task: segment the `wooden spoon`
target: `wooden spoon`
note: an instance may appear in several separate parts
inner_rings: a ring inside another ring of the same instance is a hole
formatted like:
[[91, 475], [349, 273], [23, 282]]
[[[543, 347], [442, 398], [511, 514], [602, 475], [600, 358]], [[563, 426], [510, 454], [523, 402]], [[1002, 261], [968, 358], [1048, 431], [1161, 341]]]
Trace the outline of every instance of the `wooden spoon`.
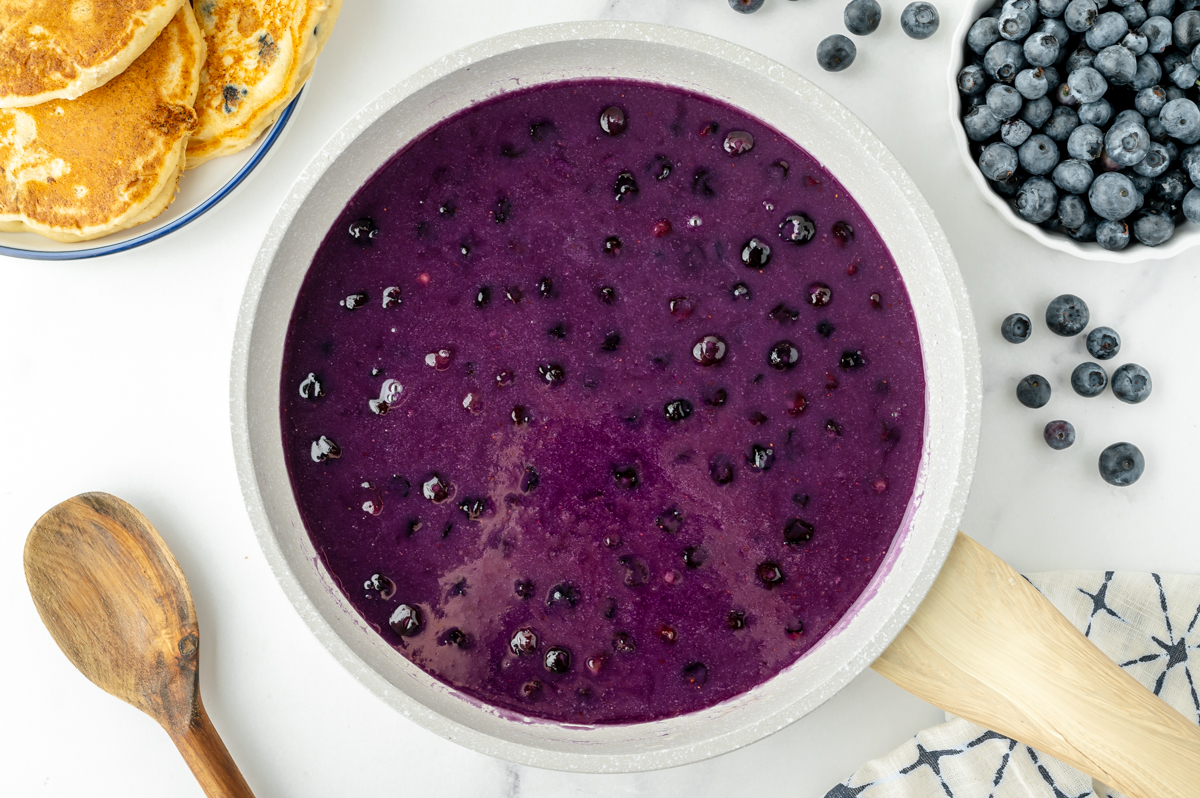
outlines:
[[871, 667], [910, 692], [943, 709], [1050, 754], [1132, 798], [1193, 798], [1200, 793], [1200, 728], [1140, 684], [1079, 632], [1037, 589], [999, 557], [961, 533], [930, 592], [908, 624]]
[[44, 514], [29, 533], [23, 553], [27, 582], [41, 619], [64, 654], [93, 683], [156, 719], [170, 735], [205, 792], [210, 798], [254, 798], [251, 792], [204, 710], [198, 684], [199, 637], [193, 602], [184, 575], [159, 534], [142, 514], [121, 499], [102, 493], [86, 493], [63, 502]]

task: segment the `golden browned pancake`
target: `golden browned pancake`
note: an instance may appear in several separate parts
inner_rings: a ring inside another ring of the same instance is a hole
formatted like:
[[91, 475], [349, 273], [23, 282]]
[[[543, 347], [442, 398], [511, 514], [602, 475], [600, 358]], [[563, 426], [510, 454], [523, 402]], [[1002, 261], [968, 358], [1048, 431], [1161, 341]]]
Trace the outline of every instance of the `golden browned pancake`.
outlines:
[[153, 218], [173, 200], [187, 139], [195, 123], [194, 103], [205, 46], [190, 7], [185, 4], [147, 50], [120, 76], [75, 100], [57, 100], [29, 108], [0, 110], [0, 232], [31, 231], [61, 241], [81, 241], [96, 238]]
[[275, 120], [311, 72], [312, 64], [333, 26], [341, 0], [195, 0], [195, 10], [208, 47], [197, 104], [198, 125], [187, 147], [187, 169], [215, 157], [232, 153], [248, 145]]
[[122, 72], [145, 50], [179, 10], [185, 0], [0, 0], [0, 107], [25, 107], [56, 99], [74, 99], [103, 84]]

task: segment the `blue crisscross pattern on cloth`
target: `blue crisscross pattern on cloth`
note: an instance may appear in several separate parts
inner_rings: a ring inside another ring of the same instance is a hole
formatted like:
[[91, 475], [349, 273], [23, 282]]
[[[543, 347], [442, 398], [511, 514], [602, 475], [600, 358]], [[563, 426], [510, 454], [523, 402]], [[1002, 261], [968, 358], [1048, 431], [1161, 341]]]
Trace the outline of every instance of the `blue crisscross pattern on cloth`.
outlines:
[[[1200, 662], [1200, 610], [1200, 577], [1113, 572], [1057, 572], [1028, 575], [1029, 579], [1066, 617], [1122, 668], [1194, 722], [1200, 723], [1200, 703], [1196, 683]], [[1083, 798], [1125, 798], [1121, 794], [1060, 761], [985, 728], [948, 715], [948, 722], [926, 729], [887, 755], [865, 763], [848, 780], [828, 791], [826, 798]]]

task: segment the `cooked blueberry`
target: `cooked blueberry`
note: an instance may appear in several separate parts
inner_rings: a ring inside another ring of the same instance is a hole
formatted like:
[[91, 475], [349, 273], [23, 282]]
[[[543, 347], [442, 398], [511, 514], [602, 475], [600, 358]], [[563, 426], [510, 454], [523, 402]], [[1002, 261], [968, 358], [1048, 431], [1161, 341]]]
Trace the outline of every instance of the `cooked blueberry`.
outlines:
[[816, 227], [813, 221], [805, 213], [797, 212], [788, 215], [780, 224], [780, 237], [786, 241], [798, 245], [802, 245], [809, 242], [815, 237]]
[[679, 422], [689, 417], [693, 411], [693, 406], [687, 399], [676, 399], [666, 403], [664, 407], [664, 414], [667, 420], [673, 422]]
[[1099, 472], [1103, 479], [1110, 484], [1116, 486], [1129, 486], [1138, 480], [1144, 472], [1145, 460], [1140, 450], [1134, 445], [1126, 442], [1122, 442], [1111, 445], [1103, 450], [1099, 457]]
[[403, 302], [400, 288], [395, 286], [391, 286], [384, 289], [382, 297], [382, 307], [385, 309], [400, 306]]
[[1152, 390], [1152, 382], [1148, 371], [1139, 365], [1130, 363], [1122, 365], [1115, 370], [1112, 377], [1112, 390], [1115, 396], [1123, 402], [1131, 404], [1141, 403], [1148, 398]]
[[807, 402], [805, 396], [801, 393], [797, 392], [792, 394], [786, 405], [786, 412], [792, 416], [798, 416], [803, 413], [807, 406]]
[[794, 639], [798, 638], [803, 634], [804, 628], [802, 621], [799, 618], [793, 617], [785, 625], [785, 633], [789, 638]]
[[853, 370], [863, 367], [866, 363], [863, 353], [859, 350], [847, 350], [842, 353], [839, 363], [840, 368], [844, 370]]
[[723, 388], [717, 388], [704, 395], [703, 400], [706, 405], [713, 407], [719, 407], [724, 405], [728, 398], [728, 392]]
[[512, 208], [511, 201], [506, 197], [502, 196], [497, 199], [492, 213], [494, 221], [501, 224], [505, 223], [511, 217]]
[[768, 471], [772, 467], [775, 457], [775, 452], [772, 448], [759, 444], [752, 444], [745, 455], [746, 462], [751, 469], [755, 471]]
[[615, 136], [625, 131], [626, 127], [626, 116], [624, 111], [620, 107], [612, 106], [603, 110], [599, 118], [599, 123], [602, 131], [611, 136]]
[[1040, 375], [1032, 374], [1025, 377], [1017, 384], [1016, 393], [1018, 399], [1024, 406], [1037, 409], [1044, 406], [1048, 403], [1051, 393], [1050, 382]]
[[807, 542], [811, 540], [814, 532], [814, 526], [811, 524], [798, 518], [792, 518], [786, 522], [783, 532], [784, 542], [793, 545], [797, 545]]
[[698, 196], [709, 197], [715, 196], [716, 192], [711, 183], [711, 176], [708, 170], [703, 168], [699, 168], [694, 172], [692, 186], [693, 194]]
[[672, 316], [679, 320], [683, 320], [689, 317], [695, 310], [697, 306], [696, 300], [686, 296], [675, 296], [668, 299], [668, 309]]
[[552, 607], [559, 606], [574, 607], [577, 603], [579, 599], [579, 593], [577, 588], [571, 582], [563, 582], [552, 587], [547, 594], [546, 601], [546, 607]]
[[834, 72], [842, 71], [851, 65], [856, 57], [856, 45], [847, 37], [840, 34], [833, 34], [823, 39], [818, 45], [816, 52], [817, 64], [824, 70]]
[[704, 685], [707, 679], [708, 669], [702, 662], [693, 662], [684, 667], [681, 674], [684, 683], [691, 687], [700, 688]]
[[1071, 384], [1073, 389], [1078, 395], [1086, 397], [1093, 397], [1102, 393], [1108, 384], [1108, 376], [1104, 369], [1098, 363], [1086, 362], [1077, 366], [1073, 371], [1071, 377]]
[[810, 500], [809, 494], [797, 493], [792, 495], [792, 501], [801, 507], [806, 507]]
[[620, 631], [615, 633], [612, 639], [612, 646], [614, 651], [618, 653], [636, 653], [636, 644], [632, 635], [627, 632]]
[[302, 398], [307, 399], [315, 399], [325, 396], [321, 384], [315, 374], [310, 372], [306, 378], [301, 383], [299, 387], [299, 393]]
[[616, 301], [616, 295], [615, 288], [608, 286], [604, 286], [598, 289], [597, 294], [598, 298], [603, 304], [610, 305]]
[[491, 299], [491, 290], [489, 286], [481, 286], [478, 290], [475, 297], [474, 303], [477, 308], [482, 308], [488, 305]]
[[755, 237], [746, 242], [743, 246], [740, 253], [741, 260], [744, 265], [750, 268], [757, 269], [761, 269], [767, 266], [770, 260], [771, 254], [770, 247], [759, 239]]
[[349, 234], [352, 239], [360, 243], [366, 243], [374, 239], [378, 236], [379, 230], [373, 219], [369, 217], [364, 217], [352, 222], [349, 226]]
[[520, 687], [519, 692], [524, 699], [532, 701], [537, 699], [540, 695], [542, 690], [541, 682], [537, 680], [531, 680], [526, 682]]
[[661, 530], [670, 534], [676, 534], [683, 523], [683, 513], [675, 507], [671, 507], [661, 513], [655, 520], [655, 525]]
[[731, 610], [726, 617], [726, 626], [732, 630], [740, 630], [745, 628], [747, 621], [745, 612], [738, 610]]
[[423, 627], [421, 610], [416, 605], [400, 604], [389, 618], [389, 626], [398, 634], [405, 637], [413, 636], [419, 633]]
[[686, 547], [683, 553], [683, 560], [686, 567], [690, 569], [696, 569], [702, 566], [707, 559], [707, 553], [703, 548], [695, 547]]
[[665, 219], [659, 219], [652, 227], [652, 233], [655, 237], [660, 238], [670, 234], [672, 230], [672, 226], [670, 221]]
[[539, 364], [538, 369], [539, 375], [544, 382], [552, 387], [561, 385], [565, 380], [565, 370], [561, 365], [552, 363], [548, 364]]
[[567, 649], [559, 646], [555, 646], [547, 650], [544, 659], [544, 666], [547, 671], [558, 674], [565, 673], [570, 669], [571, 659], [571, 655]]
[[518, 426], [523, 426], [529, 424], [532, 420], [532, 415], [528, 407], [521, 405], [515, 405], [511, 412], [512, 421]]
[[567, 334], [565, 323], [559, 322], [558, 324], [547, 331], [549, 337], [561, 340], [565, 338]]
[[458, 505], [460, 510], [467, 515], [468, 519], [474, 521], [479, 519], [486, 512], [487, 506], [486, 499], [479, 497], [470, 497], [462, 500]]
[[734, 480], [735, 474], [734, 465], [731, 459], [723, 455], [717, 454], [710, 460], [709, 467], [710, 475], [714, 482], [719, 485], [725, 485], [729, 484]]
[[667, 624], [661, 624], [658, 630], [658, 634], [661, 641], [669, 645], [677, 642], [678, 634], [675, 628]]
[[396, 586], [394, 582], [390, 578], [379, 573], [373, 573], [364, 584], [364, 588], [368, 591], [367, 596], [370, 597], [373, 591], [380, 599], [386, 600], [391, 598], [395, 594]]
[[829, 321], [823, 320], [816, 325], [816, 331], [822, 338], [829, 339], [835, 331], [836, 329]]
[[339, 305], [349, 310], [353, 310], [364, 305], [368, 302], [368, 296], [364, 291], [359, 293], [351, 294], [339, 301]]
[[340, 458], [341, 454], [340, 447], [331, 439], [323, 435], [316, 440], [312, 442], [310, 449], [310, 456], [313, 461], [319, 463], [332, 459]]
[[619, 332], [614, 330], [606, 333], [603, 341], [600, 347], [603, 351], [610, 352], [616, 351], [620, 347], [621, 341], [621, 337]]
[[770, 310], [767, 314], [768, 319], [779, 322], [795, 322], [799, 317], [799, 312], [789, 308], [782, 303], [780, 303]]
[[792, 342], [784, 340], [773, 345], [768, 352], [768, 363], [774, 369], [782, 371], [791, 369], [800, 361], [800, 351]]
[[768, 421], [769, 419], [766, 415], [759, 411], [754, 411], [747, 415], [747, 420], [749, 421], [750, 425], [755, 427], [760, 426]]
[[1098, 360], [1109, 360], [1119, 352], [1121, 343], [1119, 335], [1111, 328], [1102, 326], [1094, 329], [1087, 335], [1086, 344], [1089, 353]]
[[623, 581], [626, 586], [633, 587], [640, 587], [645, 585], [650, 577], [649, 567], [644, 560], [634, 555], [626, 555], [619, 558], [618, 562], [625, 570]]
[[1011, 343], [1018, 344], [1028, 340], [1031, 333], [1031, 320], [1023, 313], [1014, 313], [1005, 318], [1001, 326], [1001, 333], [1005, 340]]
[[638, 188], [636, 180], [632, 172], [626, 170], [619, 173], [616, 179], [614, 189], [615, 198], [617, 202], [621, 202], [624, 198], [630, 198], [638, 194]]
[[603, 250], [606, 254], [613, 255], [619, 254], [621, 249], [622, 243], [619, 237], [615, 236], [608, 236], [603, 243]]
[[778, 563], [771, 561], [766, 561], [759, 564], [756, 569], [756, 576], [766, 589], [771, 589], [784, 581], [784, 574], [782, 568]]
[[640, 482], [639, 475], [635, 466], [629, 465], [617, 465], [612, 468], [612, 475], [618, 486], [627, 489], [631, 489], [637, 487]]
[[517, 596], [522, 599], [526, 599], [530, 598], [534, 595], [535, 589], [534, 583], [530, 580], [526, 579], [521, 579], [514, 582], [514, 591]]
[[692, 354], [696, 363], [706, 367], [713, 366], [721, 362], [727, 354], [727, 344], [721, 337], [714, 334], [710, 334], [702, 337], [695, 343], [692, 349]]
[[515, 373], [507, 368], [497, 373], [495, 379], [497, 388], [503, 388], [512, 384], [515, 378]]
[[534, 652], [539, 648], [539, 640], [537, 635], [531, 628], [525, 627], [517, 630], [510, 639], [509, 647], [513, 654], [517, 656], [525, 656]]
[[1075, 431], [1073, 425], [1064, 420], [1055, 420], [1047, 423], [1043, 432], [1045, 441], [1050, 448], [1057, 450], [1062, 450], [1071, 446], [1075, 440]]
[[553, 283], [550, 277], [544, 277], [538, 282], [537, 287], [539, 297], [545, 299], [554, 297], [556, 295]]
[[878, 293], [872, 293], [869, 298], [869, 301], [873, 309], [882, 309], [882, 296]]
[[650, 167], [651, 173], [656, 180], [664, 180], [670, 176], [673, 166], [671, 159], [664, 155], [657, 155]]
[[831, 301], [832, 295], [832, 291], [830, 287], [822, 283], [812, 283], [808, 289], [808, 295], [810, 303], [814, 306], [819, 307], [825, 306]]
[[731, 290], [732, 297], [736, 300], [747, 300], [751, 299], [751, 292], [748, 286], [744, 283], [739, 282], [734, 285]]
[[1088, 325], [1090, 314], [1088, 307], [1084, 301], [1078, 297], [1070, 294], [1064, 294], [1057, 297], [1049, 303], [1045, 316], [1046, 323], [1050, 330], [1059, 336], [1074, 336], [1081, 332]]
[[455, 627], [448, 630], [443, 637], [443, 643], [454, 646], [460, 649], [468, 649], [472, 646], [472, 641], [469, 635], [458, 628]]
[[[838, 437], [842, 435], [842, 425], [833, 419], [826, 420], [825, 428], [830, 437]], [[832, 387], [836, 388], [836, 382]]]

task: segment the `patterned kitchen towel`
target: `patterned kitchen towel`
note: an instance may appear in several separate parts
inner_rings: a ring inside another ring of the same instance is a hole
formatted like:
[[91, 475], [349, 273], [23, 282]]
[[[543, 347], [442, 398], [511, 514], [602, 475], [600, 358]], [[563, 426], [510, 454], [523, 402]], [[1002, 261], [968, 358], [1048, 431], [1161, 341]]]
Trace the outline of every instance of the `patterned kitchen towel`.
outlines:
[[[1193, 721], [1200, 723], [1200, 702], [1189, 654], [1200, 649], [1200, 577], [1110, 572], [1056, 572], [1029, 575], [1029, 580], [1078, 628], [1126, 671]], [[948, 715], [948, 722], [925, 730], [889, 754], [864, 764], [845, 782], [834, 787], [824, 798], [1080, 798], [1125, 798], [1064, 763], [985, 728]]]

